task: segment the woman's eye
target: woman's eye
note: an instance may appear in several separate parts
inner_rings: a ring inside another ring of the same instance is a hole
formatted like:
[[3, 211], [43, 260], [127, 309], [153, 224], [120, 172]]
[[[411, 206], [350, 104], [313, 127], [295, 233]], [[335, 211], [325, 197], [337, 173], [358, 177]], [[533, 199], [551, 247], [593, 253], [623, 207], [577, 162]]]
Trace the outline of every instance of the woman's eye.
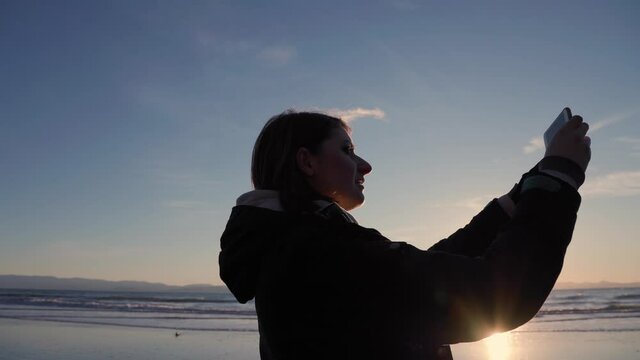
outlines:
[[348, 146], [343, 148], [344, 152], [348, 154], [352, 154], [353, 153], [355, 148], [351, 146]]

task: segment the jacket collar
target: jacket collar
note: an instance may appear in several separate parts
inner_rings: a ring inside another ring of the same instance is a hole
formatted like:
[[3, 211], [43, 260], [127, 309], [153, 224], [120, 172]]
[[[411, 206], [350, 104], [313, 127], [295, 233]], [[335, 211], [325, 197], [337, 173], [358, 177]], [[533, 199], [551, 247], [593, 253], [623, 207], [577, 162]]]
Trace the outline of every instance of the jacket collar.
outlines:
[[[255, 190], [244, 193], [238, 198], [235, 205], [239, 206], [242, 205], [262, 208], [275, 211], [284, 212], [282, 205], [279, 198], [279, 192], [274, 190]], [[326, 219], [331, 220], [339, 219], [345, 222], [357, 224], [356, 219], [344, 209], [340, 207], [337, 203], [324, 200], [316, 200], [312, 202], [316, 205], [316, 209], [313, 213]]]
[[283, 212], [284, 210], [279, 199], [279, 193], [274, 190], [253, 190], [243, 194], [237, 199], [236, 204], [238, 206], [242, 205], [263, 208], [275, 211]]

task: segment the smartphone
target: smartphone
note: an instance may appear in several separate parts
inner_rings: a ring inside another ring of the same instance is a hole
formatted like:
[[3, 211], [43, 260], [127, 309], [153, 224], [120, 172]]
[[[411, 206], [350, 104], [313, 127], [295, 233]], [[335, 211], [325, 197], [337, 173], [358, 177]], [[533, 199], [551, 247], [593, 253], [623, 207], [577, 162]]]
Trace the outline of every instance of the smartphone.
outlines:
[[550, 126], [544, 133], [544, 139], [545, 147], [548, 147], [551, 141], [559, 129], [566, 123], [570, 120], [572, 116], [570, 107], [565, 107], [562, 111]]

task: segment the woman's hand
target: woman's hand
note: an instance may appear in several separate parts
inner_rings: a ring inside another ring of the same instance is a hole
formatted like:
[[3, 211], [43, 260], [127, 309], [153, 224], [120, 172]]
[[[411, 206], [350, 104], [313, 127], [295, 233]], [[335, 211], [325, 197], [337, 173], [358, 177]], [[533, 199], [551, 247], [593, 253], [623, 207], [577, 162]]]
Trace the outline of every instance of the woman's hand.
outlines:
[[589, 162], [591, 158], [590, 139], [586, 134], [589, 128], [588, 124], [584, 122], [581, 116], [573, 116], [554, 136], [545, 152], [545, 156], [559, 156], [571, 160], [580, 166], [583, 171], [586, 171]]

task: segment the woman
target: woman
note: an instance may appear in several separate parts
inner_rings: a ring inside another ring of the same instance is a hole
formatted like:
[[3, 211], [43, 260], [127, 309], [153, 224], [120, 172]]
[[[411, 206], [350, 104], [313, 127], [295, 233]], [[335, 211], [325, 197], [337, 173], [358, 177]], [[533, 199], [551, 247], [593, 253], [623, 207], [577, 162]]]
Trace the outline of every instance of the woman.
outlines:
[[370, 164], [355, 154], [349, 127], [340, 119], [317, 113], [286, 112], [270, 119], [257, 138], [252, 158], [252, 180], [256, 189], [239, 197], [221, 239], [220, 276], [241, 304], [255, 298], [260, 336], [261, 359], [452, 359], [448, 344], [478, 340], [497, 331], [506, 331], [522, 325], [536, 314], [550, 292], [561, 269], [565, 250], [571, 238], [580, 201], [577, 189], [584, 180], [584, 172], [590, 159], [586, 123], [578, 116], [573, 117], [556, 135], [542, 160], [506, 195], [492, 201], [463, 228], [425, 251], [405, 243], [390, 241], [375, 230], [360, 226], [348, 212], [364, 202], [364, 178], [372, 169]]

